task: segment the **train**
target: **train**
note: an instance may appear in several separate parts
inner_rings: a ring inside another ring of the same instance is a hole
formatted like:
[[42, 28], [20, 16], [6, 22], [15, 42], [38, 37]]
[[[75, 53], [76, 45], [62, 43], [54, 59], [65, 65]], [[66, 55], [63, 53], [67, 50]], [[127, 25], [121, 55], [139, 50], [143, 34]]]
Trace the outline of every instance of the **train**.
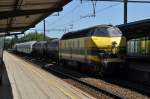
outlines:
[[58, 48], [59, 44], [59, 39], [54, 39], [50, 41], [32, 41], [21, 43], [16, 43], [13, 48], [14, 51], [17, 52], [31, 56], [38, 58], [48, 58], [52, 60], [53, 61], [58, 63], [59, 56], [58, 52], [59, 52]]
[[39, 42], [35, 41], [16, 44], [15, 45], [15, 50], [18, 52], [35, 55], [37, 56], [44, 57], [51, 59], [55, 61], [61, 65], [59, 66], [65, 66], [78, 69], [82, 71], [91, 73], [98, 74], [102, 76], [112, 74], [125, 67], [126, 59], [125, 54], [126, 56], [126, 37], [123, 36], [121, 31], [116, 27], [111, 25], [98, 25], [91, 27], [87, 28], [76, 31], [66, 33], [60, 38], [62, 39], [56, 39], [48, 42], [42, 41]]

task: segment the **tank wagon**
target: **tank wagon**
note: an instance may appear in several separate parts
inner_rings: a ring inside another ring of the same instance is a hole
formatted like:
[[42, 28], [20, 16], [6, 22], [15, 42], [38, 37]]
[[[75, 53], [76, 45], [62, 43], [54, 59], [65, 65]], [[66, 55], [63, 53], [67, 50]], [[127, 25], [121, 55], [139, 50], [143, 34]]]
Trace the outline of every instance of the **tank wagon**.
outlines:
[[58, 62], [59, 58], [59, 39], [53, 39], [55, 40], [50, 40], [52, 41], [47, 42], [46, 47], [46, 57], [51, 59], [56, 62]]
[[45, 57], [46, 53], [46, 43], [48, 42], [44, 41], [38, 41], [40, 42], [36, 42], [33, 46], [33, 55], [37, 57]]
[[109, 74], [113, 73], [116, 69], [121, 68], [125, 62], [125, 58], [126, 42], [126, 38], [122, 36], [122, 32], [116, 27], [108, 25], [101, 25], [93, 27], [73, 32], [71, 32], [64, 34], [60, 41], [59, 48], [59, 59], [62, 64], [66, 64], [67, 63], [71, 64], [70, 66], [77, 68], [81, 68], [81, 70], [84, 70], [89, 71], [94, 73], [98, 73], [102, 75]]
[[48, 58], [54, 61], [58, 61], [59, 51], [59, 39], [53, 39], [55, 40], [47, 41], [33, 41], [22, 43], [18, 43], [14, 45], [14, 50], [21, 53], [30, 54], [31, 56], [31, 54], [36, 57], [41, 58]]
[[15, 44], [15, 48], [17, 52], [28, 54], [32, 54], [33, 52], [33, 45], [38, 41], [29, 41], [31, 42], [19, 43]]

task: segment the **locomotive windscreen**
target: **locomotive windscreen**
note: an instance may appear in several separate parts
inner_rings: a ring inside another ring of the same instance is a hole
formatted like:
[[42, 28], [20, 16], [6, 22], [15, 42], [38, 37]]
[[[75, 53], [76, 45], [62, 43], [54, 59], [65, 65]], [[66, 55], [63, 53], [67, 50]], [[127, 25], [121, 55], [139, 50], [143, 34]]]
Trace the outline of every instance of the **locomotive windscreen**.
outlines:
[[106, 37], [107, 36], [118, 37], [122, 36], [122, 34], [120, 30], [118, 28], [114, 27], [100, 27], [102, 28], [97, 28], [94, 33], [93, 36], [102, 36]]

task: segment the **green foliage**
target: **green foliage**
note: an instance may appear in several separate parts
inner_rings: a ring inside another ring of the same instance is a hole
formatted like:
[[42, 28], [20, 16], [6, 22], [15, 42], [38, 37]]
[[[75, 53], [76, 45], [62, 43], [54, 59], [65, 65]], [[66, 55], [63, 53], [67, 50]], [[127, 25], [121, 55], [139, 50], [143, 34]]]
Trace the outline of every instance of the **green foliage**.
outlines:
[[5, 37], [5, 44], [4, 45], [5, 49], [12, 48], [12, 40], [9, 38], [6, 39]]
[[32, 33], [34, 32], [30, 33], [18, 39], [18, 42], [22, 42], [33, 41], [48, 41], [50, 38], [46, 36], [45, 39], [43, 33], [35, 33], [37, 32]]
[[13, 38], [5, 38], [5, 49], [7, 49], [12, 48], [15, 43], [18, 43], [32, 41], [47, 41], [52, 40], [50, 38], [46, 36], [45, 39], [43, 33], [31, 32], [32, 33], [28, 33], [28, 34], [24, 36], [19, 38], [16, 36]]

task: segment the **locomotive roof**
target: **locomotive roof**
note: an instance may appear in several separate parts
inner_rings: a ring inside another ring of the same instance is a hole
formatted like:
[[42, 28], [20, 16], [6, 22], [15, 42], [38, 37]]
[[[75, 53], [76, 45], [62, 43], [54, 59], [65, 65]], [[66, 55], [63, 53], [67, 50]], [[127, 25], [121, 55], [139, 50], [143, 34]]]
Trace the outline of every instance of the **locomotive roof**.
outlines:
[[[72, 36], [78, 36], [76, 35], [83, 37], [81, 36], [86, 36], [88, 33], [88, 31], [93, 29], [105, 27], [114, 27], [111, 25], [107, 25], [103, 24], [105, 25], [98, 25], [86, 28], [80, 30], [69, 32], [63, 35], [61, 39], [66, 39], [75, 38], [77, 38]], [[84, 31], [84, 32], [83, 33], [83, 31]], [[85, 31], [86, 31], [86, 32], [85, 33]], [[82, 32], [82, 33], [81, 34], [81, 32]]]
[[[75, 31], [69, 32], [70, 33], [75, 33], [85, 30], [93, 29], [97, 28], [108, 27], [112, 27], [112, 25], [107, 25], [103, 24], [105, 25], [98, 25], [86, 28]], [[66, 32], [66, 34], [67, 34], [67, 33]]]

